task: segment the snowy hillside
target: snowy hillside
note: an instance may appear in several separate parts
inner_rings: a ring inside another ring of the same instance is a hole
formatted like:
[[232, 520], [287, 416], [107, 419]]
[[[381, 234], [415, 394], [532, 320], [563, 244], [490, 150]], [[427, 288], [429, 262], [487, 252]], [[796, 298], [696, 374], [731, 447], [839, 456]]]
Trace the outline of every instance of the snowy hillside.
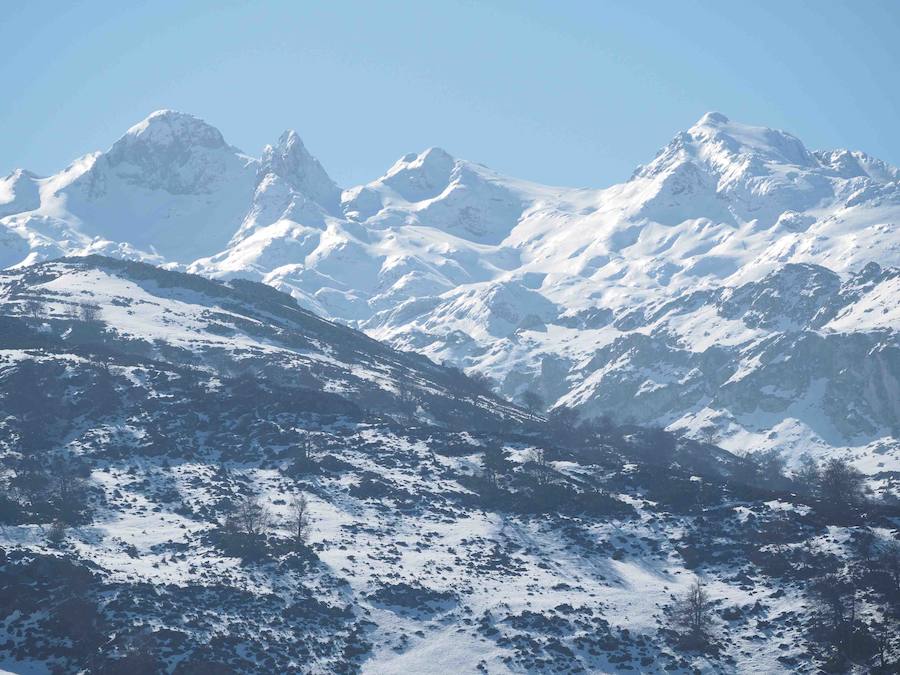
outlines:
[[[288, 295], [242, 279], [226, 283], [137, 263], [95, 256], [46, 262], [0, 273], [0, 668], [14, 673], [273, 673], [617, 672], [668, 673], [783, 673], [838, 669], [849, 662], [833, 647], [847, 625], [854, 637], [853, 663], [877, 673], [879, 654], [896, 664], [897, 547], [897, 485], [865, 497], [854, 473], [836, 487], [813, 472], [788, 479], [773, 456], [758, 462], [658, 430], [612, 424], [580, 425], [563, 411], [545, 420], [494, 397], [479, 382], [306, 312]], [[785, 298], [799, 326], [835, 324], [884, 309], [897, 278], [871, 269], [839, 292], [849, 299], [825, 316], [810, 301]], [[716, 296], [728, 318], [720, 337], [766, 325], [772, 296], [756, 286]], [[680, 600], [699, 579], [705, 592], [703, 641], [684, 627]], [[853, 617], [830, 632], [831, 611], [820, 596], [852, 604]], [[792, 271], [828, 294], [839, 284], [825, 272], [805, 268]], [[853, 594], [825, 574], [854, 580]], [[497, 303], [534, 291], [511, 288]]]
[[[85, 341], [123, 350], [136, 358], [180, 360], [205, 373], [221, 370], [236, 378], [265, 376], [267, 382], [303, 392], [311, 411], [327, 412], [332, 403], [340, 413], [390, 413], [443, 422], [464, 419], [474, 427], [495, 426], [509, 420], [523, 420], [531, 416], [502, 401], [458, 371], [445, 368], [415, 354], [398, 352], [349, 328], [329, 322], [299, 308], [290, 297], [261, 284], [238, 280], [226, 284], [138, 263], [94, 256], [63, 259], [31, 266], [0, 275], [0, 300], [23, 316], [37, 312], [51, 323], [77, 320], [85, 307], [102, 309], [102, 318], [64, 333], [75, 348]], [[411, 408], [406, 397], [415, 394], [416, 405]], [[15, 334], [15, 325], [7, 326]]]
[[[708, 113], [623, 183], [603, 189], [554, 188], [512, 179], [436, 148], [403, 156], [380, 179], [341, 192], [294, 132], [287, 132], [257, 160], [229, 146], [215, 129], [189, 115], [160, 110], [128, 131], [109, 151], [79, 160], [63, 172], [46, 180], [18, 171], [0, 183], [0, 265], [15, 266], [64, 254], [98, 253], [168, 265], [220, 279], [249, 278], [291, 293], [306, 309], [362, 329], [377, 339], [493, 378], [500, 393], [518, 400], [529, 390], [540, 395], [548, 408], [570, 404], [589, 416], [602, 414], [696, 433], [713, 426], [722, 446], [736, 450], [781, 447], [793, 452], [855, 453], [865, 468], [898, 469], [898, 321], [890, 299], [900, 261], [900, 170], [862, 153], [842, 150], [811, 151], [789, 133], [732, 122], [719, 113]], [[776, 382], [779, 364], [789, 360], [798, 370], [789, 383]], [[773, 301], [774, 296], [807, 298], [799, 316], [793, 303]], [[853, 396], [853, 415], [844, 414]]]

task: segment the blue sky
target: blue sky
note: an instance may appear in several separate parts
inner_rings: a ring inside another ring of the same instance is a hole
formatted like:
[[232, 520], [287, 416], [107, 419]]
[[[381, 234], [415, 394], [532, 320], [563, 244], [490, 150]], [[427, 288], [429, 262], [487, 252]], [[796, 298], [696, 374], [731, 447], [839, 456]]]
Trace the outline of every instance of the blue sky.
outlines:
[[560, 185], [603, 186], [619, 181], [707, 110], [719, 110], [735, 120], [787, 129], [815, 148], [850, 146], [900, 165], [900, 2], [762, 1], [747, 3], [700, 2], [328, 2], [63, 2], [6, 2], [0, 26], [0, 174], [21, 166], [43, 174], [54, 173], [80, 154], [107, 147], [130, 126], [157, 108], [172, 108], [196, 114], [218, 127], [229, 141], [254, 156], [286, 128], [295, 128], [337, 181], [345, 187], [375, 178], [402, 154], [434, 145], [515, 176]]

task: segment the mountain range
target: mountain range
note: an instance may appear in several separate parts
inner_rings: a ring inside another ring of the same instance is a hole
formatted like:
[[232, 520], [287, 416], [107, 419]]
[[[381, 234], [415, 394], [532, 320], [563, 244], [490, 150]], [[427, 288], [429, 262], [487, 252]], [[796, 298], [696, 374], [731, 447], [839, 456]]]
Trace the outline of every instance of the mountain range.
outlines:
[[254, 158], [229, 145], [218, 130], [194, 116], [162, 109], [131, 128], [107, 150], [80, 158], [58, 174], [43, 178], [21, 169], [0, 181], [0, 266], [15, 269], [61, 256], [106, 255], [224, 280], [260, 281], [292, 295], [301, 307], [401, 349], [490, 378], [496, 392], [516, 401], [541, 399], [541, 409], [572, 407], [583, 416], [664, 427], [738, 451], [779, 449], [795, 463], [803, 453], [848, 454], [869, 474], [900, 472], [900, 305], [895, 301], [900, 285], [900, 170], [861, 152], [842, 150], [810, 151], [790, 133], [733, 122], [719, 113], [708, 113], [620, 184], [598, 190], [550, 187], [508, 177], [437, 148], [402, 156], [384, 175], [365, 185], [341, 190], [292, 130]]

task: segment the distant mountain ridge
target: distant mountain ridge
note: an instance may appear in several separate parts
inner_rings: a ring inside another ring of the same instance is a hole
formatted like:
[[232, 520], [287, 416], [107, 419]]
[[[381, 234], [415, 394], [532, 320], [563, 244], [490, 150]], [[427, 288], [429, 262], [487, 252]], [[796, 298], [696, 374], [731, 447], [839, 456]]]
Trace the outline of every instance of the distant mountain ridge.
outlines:
[[[790, 133], [733, 122], [720, 113], [708, 113], [621, 184], [598, 190], [549, 187], [510, 178], [436, 148], [403, 156], [380, 179], [342, 191], [291, 130], [255, 159], [230, 146], [216, 129], [188, 114], [160, 110], [133, 127], [107, 151], [82, 158], [57, 175], [43, 179], [21, 170], [0, 181], [0, 266], [12, 267], [64, 255], [102, 254], [143, 261], [223, 279], [242, 277], [267, 283], [294, 296], [305, 307], [395, 345], [493, 377], [500, 392], [515, 399], [532, 389], [550, 405], [571, 405], [588, 415], [607, 414], [694, 433], [714, 426], [721, 443], [731, 449], [778, 446], [801, 452], [855, 452], [862, 463], [900, 471], [900, 359], [897, 355], [900, 315], [892, 301], [900, 259], [900, 170], [863, 153], [845, 150], [810, 151]], [[777, 391], [784, 361], [801, 365], [789, 388]], [[850, 368], [870, 375], [871, 384], [843, 382], [841, 373]]]

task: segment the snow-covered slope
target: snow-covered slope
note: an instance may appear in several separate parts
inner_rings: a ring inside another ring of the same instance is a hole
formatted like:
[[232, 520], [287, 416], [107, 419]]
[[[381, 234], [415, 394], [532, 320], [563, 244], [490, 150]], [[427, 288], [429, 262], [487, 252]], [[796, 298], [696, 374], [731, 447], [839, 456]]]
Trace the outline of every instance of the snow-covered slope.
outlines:
[[[445, 368], [417, 355], [397, 351], [350, 328], [321, 319], [296, 305], [295, 300], [264, 285], [237, 279], [228, 284], [134, 262], [93, 256], [60, 259], [0, 273], [0, 301], [10, 314], [33, 315], [35, 306], [41, 317], [52, 322], [77, 320], [85, 307], [96, 307], [102, 315], [87, 321], [96, 331], [65, 333], [75, 346], [87, 339], [146, 358], [166, 354], [206, 371], [218, 370], [237, 377], [265, 377], [269, 382], [304, 388], [324, 411], [332, 404], [339, 413], [354, 409], [434, 420], [467, 419], [472, 425], [499, 425], [506, 419], [525, 419], [529, 415], [493, 397], [491, 393], [456, 370]], [[417, 402], [411, 409], [405, 397], [414, 395]]]
[[[239, 278], [226, 283], [134, 262], [96, 256], [52, 261], [0, 273], [0, 670], [18, 673], [574, 673], [790, 673], [811, 668], [837, 670], [831, 645], [811, 628], [829, 623], [832, 610], [816, 603], [816, 583], [826, 571], [853, 579], [853, 628], [862, 635], [897, 634], [888, 555], [897, 537], [896, 485], [880, 503], [833, 505], [806, 483], [765, 472], [713, 446], [631, 426], [582, 425], [530, 415], [493, 396], [465, 376], [303, 311], [290, 296]], [[673, 604], [699, 579], [709, 597], [709, 638], [691, 641]], [[769, 321], [766, 288], [749, 286], [719, 298], [728, 316], [752, 316], [757, 327]], [[877, 307], [894, 278], [872, 269], [842, 291], [847, 297], [874, 298], [851, 312]], [[805, 300], [774, 298], [789, 303], [800, 322], [842, 321], [849, 315], [840, 307], [821, 315]], [[813, 279], [810, 292], [833, 290], [830, 271], [792, 269], [789, 275]], [[861, 670], [878, 664], [879, 651], [871, 638], [852, 657]], [[305, 497], [305, 535], [298, 539], [292, 506]], [[482, 306], [483, 312], [520, 299], [515, 288]], [[896, 664], [900, 646], [890, 637], [881, 655]]]
[[[535, 389], [549, 405], [575, 405], [587, 414], [605, 413], [692, 430], [715, 424], [725, 446], [786, 445], [796, 449], [832, 450], [896, 446], [896, 406], [866, 412], [867, 421], [848, 426], [830, 401], [833, 374], [816, 359], [810, 366], [817, 375], [789, 395], [768, 396], [745, 375], [772, 366], [773, 351], [752, 352], [762, 344], [781, 344], [784, 359], [803, 347], [796, 334], [846, 341], [842, 352], [850, 362], [868, 362], [874, 353], [884, 354], [884, 392], [894, 391], [897, 320], [889, 301], [893, 281], [873, 282], [851, 303], [849, 291], [870, 262], [891, 280], [900, 263], [900, 170], [862, 153], [840, 150], [812, 152], [790, 133], [736, 123], [709, 112], [621, 184], [603, 189], [552, 188], [512, 179], [436, 148], [403, 156], [379, 180], [341, 192], [292, 131], [253, 160], [228, 146], [217, 131], [191, 116], [161, 110], [133, 128], [107, 152], [85, 158], [57, 176], [40, 180], [19, 171], [0, 185], [0, 263], [9, 266], [69, 253], [95, 252], [175, 265], [215, 278], [248, 277], [291, 293], [303, 306], [395, 345], [492, 376], [501, 392], [514, 397]], [[757, 286], [784, 297], [803, 296], [814, 311], [842, 308], [830, 323], [797, 318], [792, 302], [772, 303], [764, 322], [728, 313], [724, 299]], [[703, 388], [687, 386], [713, 351], [741, 378], [705, 375]], [[634, 341], [647, 345], [656, 375], [636, 366]], [[740, 380], [747, 389], [738, 399], [725, 393]]]
[[[52, 225], [66, 232], [57, 250], [77, 255], [85, 248], [103, 241], [125, 244], [136, 252], [124, 252], [123, 256], [183, 264], [221, 250], [233, 239], [253, 231], [260, 214], [248, 209], [259, 195], [273, 220], [280, 215], [308, 218], [315, 212], [338, 209], [339, 191], [293, 132], [286, 132], [276, 147], [267, 147], [262, 159], [251, 158], [226, 143], [219, 131], [196, 117], [162, 109], [131, 128], [107, 151], [82, 158], [58, 175], [42, 180], [17, 170], [0, 185], [0, 214], [6, 229], [26, 239]], [[38, 245], [32, 245], [40, 259], [58, 255], [58, 251], [42, 252]], [[303, 196], [316, 206], [302, 209]], [[17, 261], [9, 251], [3, 262]]]

